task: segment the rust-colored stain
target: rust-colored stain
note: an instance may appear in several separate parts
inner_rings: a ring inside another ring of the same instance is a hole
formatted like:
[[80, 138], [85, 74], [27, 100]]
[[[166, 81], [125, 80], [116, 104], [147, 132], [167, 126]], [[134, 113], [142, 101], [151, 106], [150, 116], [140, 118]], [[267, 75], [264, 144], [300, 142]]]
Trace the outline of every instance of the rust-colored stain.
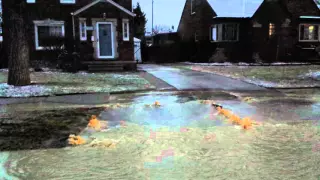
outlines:
[[86, 143], [86, 141], [80, 136], [76, 136], [72, 134], [69, 136], [68, 143], [71, 145], [81, 145]]
[[217, 106], [216, 109], [217, 110], [219, 115], [222, 115], [228, 119], [230, 123], [234, 124], [239, 125], [244, 129], [246, 130], [250, 129], [253, 125], [261, 125], [259, 124], [261, 123], [252, 121], [249, 117], [246, 117], [242, 119], [234, 113], [232, 111], [225, 109], [222, 108], [222, 106]]
[[122, 127], [126, 127], [127, 125], [125, 121], [121, 120], [120, 123], [121, 128]]
[[101, 124], [99, 120], [96, 119], [98, 118], [94, 115], [92, 115], [88, 125], [88, 127], [94, 128], [96, 130], [100, 130], [101, 128]]
[[154, 105], [158, 107], [161, 106], [160, 102], [159, 101], [155, 101]]
[[250, 118], [246, 117], [247, 118], [243, 118], [241, 122], [241, 127], [244, 129], [250, 129], [252, 126], [252, 120]]

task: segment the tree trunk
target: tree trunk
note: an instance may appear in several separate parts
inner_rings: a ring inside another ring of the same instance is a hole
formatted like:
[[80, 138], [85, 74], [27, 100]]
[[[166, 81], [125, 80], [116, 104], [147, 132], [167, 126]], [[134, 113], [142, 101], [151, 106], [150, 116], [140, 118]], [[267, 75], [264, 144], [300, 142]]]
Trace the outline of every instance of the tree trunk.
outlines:
[[5, 36], [4, 40], [8, 42], [4, 43], [8, 46], [5, 47], [9, 59], [8, 66], [9, 70], [8, 79], [8, 84], [10, 85], [19, 86], [30, 85], [29, 60], [29, 48], [24, 17], [25, 6], [25, 2], [18, 0], [15, 2], [7, 3], [13, 0], [3, 0], [3, 4], [5, 2], [6, 5], [13, 5], [11, 6], [4, 6], [4, 11], [3, 15], [4, 27], [4, 36]]

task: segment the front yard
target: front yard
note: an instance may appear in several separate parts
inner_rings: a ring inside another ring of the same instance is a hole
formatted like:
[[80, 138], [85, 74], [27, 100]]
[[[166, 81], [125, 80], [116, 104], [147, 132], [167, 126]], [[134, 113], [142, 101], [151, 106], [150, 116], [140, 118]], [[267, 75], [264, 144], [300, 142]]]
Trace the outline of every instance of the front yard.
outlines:
[[227, 66], [219, 66], [197, 65], [174, 65], [179, 68], [191, 70], [205, 72], [213, 73], [229, 77], [242, 80], [251, 83], [266, 87], [277, 88], [289, 88], [312, 87], [320, 87], [320, 65], [315, 65], [283, 66], [237, 66], [233, 65]]
[[10, 86], [6, 83], [7, 81], [8, 71], [3, 68], [0, 72], [0, 97], [21, 97], [40, 96], [61, 95], [66, 94], [89, 93], [108, 93], [124, 91], [149, 90], [156, 88], [151, 85], [148, 81], [143, 78], [139, 76], [139, 73], [89, 73], [81, 72], [73, 74], [71, 73], [65, 73], [48, 71], [46, 72], [30, 72], [31, 80], [32, 84], [28, 86], [18, 87]]

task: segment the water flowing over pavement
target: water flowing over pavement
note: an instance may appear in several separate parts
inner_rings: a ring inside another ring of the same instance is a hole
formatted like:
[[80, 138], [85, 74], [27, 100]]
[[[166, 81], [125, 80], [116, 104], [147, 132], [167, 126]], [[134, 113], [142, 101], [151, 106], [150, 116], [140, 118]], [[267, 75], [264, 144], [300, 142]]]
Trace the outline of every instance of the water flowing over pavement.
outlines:
[[140, 69], [145, 71], [173, 86], [179, 90], [203, 90], [207, 89], [214, 90], [242, 91], [266, 91], [266, 89], [261, 87], [238, 80], [233, 79], [222, 76], [209, 73], [206, 73], [188, 70], [184, 70], [165, 66], [157, 65], [153, 65], [147, 64], [149, 65], [139, 65]]
[[[0, 178], [15, 179], [137, 179], [236, 179], [266, 179], [311, 180], [320, 178], [320, 120], [319, 91], [285, 94], [269, 92], [241, 92], [201, 91], [184, 91], [180, 92], [159, 92], [116, 95], [110, 97], [108, 103], [100, 104], [106, 108], [98, 114], [98, 118], [109, 123], [110, 129], [105, 132], [88, 131], [82, 126], [83, 131], [79, 134], [86, 138], [93, 137], [99, 140], [110, 139], [119, 141], [115, 148], [82, 146], [77, 147], [51, 148], [39, 148], [32, 150], [23, 149], [16, 151], [1, 151], [0, 156]], [[203, 104], [198, 101], [208, 99], [212, 100], [242, 117], [250, 116], [253, 120], [264, 123], [259, 126], [254, 126], [250, 131], [245, 131], [237, 126], [233, 125], [226, 119], [219, 116], [210, 104]], [[5, 111], [11, 112], [15, 115], [32, 113], [32, 111], [51, 104], [49, 101], [41, 103], [15, 104], [6, 105]], [[63, 113], [61, 119], [62, 123], [69, 120], [68, 113]], [[62, 104], [66, 109], [82, 104]], [[158, 107], [151, 106], [155, 101], [159, 101], [162, 106]], [[119, 127], [121, 121], [127, 122], [127, 127]], [[48, 108], [54, 109], [60, 103], [55, 102], [54, 106]], [[300, 111], [307, 110], [308, 114], [304, 114]], [[45, 115], [41, 118], [51, 118]], [[81, 103], [76, 101], [72, 103]]]
[[[220, 76], [154, 65], [143, 65], [143, 69], [164, 81], [157, 83], [171, 91], [114, 95], [74, 95], [76, 96], [0, 100], [0, 131], [0, 148], [7, 144], [6, 150], [0, 152], [0, 179], [32, 179], [36, 180], [51, 179], [129, 179], [173, 180], [188, 179], [196, 180], [215, 179], [242, 180], [253, 179], [316, 180], [320, 178], [320, 89], [277, 91], [263, 88], [236, 80]], [[240, 126], [234, 125], [227, 119], [217, 114], [216, 109], [210, 104], [201, 103], [200, 100], [211, 100], [243, 118], [248, 117], [262, 125], [255, 125], [249, 130], [243, 130]], [[94, 131], [86, 127], [91, 114], [96, 114], [101, 121], [109, 125], [108, 131]], [[67, 145], [68, 134], [79, 135], [85, 139], [87, 144], [74, 147]], [[116, 142], [115, 148], [107, 147], [106, 142]], [[89, 112], [85, 107], [100, 107]], [[17, 123], [24, 122], [30, 126], [18, 126]], [[6, 137], [7, 134], [15, 134], [16, 130], [16, 137]], [[179, 91], [172, 91], [170, 85], [176, 87]], [[157, 101], [162, 105], [158, 107], [152, 105]], [[28, 145], [34, 143], [31, 151]], [[10, 121], [14, 124], [10, 130]]]

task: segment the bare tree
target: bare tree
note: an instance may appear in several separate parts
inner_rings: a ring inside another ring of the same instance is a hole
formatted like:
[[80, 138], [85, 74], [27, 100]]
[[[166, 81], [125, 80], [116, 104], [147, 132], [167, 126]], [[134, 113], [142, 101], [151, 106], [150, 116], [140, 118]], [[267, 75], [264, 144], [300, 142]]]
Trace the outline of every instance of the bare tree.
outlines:
[[27, 27], [25, 23], [27, 15], [26, 8], [26, 0], [2, 0], [3, 20], [3, 37], [5, 48], [6, 53], [8, 56], [8, 66], [9, 70], [8, 79], [8, 85], [22, 86], [30, 84], [29, 61], [29, 46], [27, 36]]
[[154, 35], [155, 34], [164, 33], [169, 33], [173, 31], [174, 27], [175, 26], [170, 27], [166, 25], [156, 25], [153, 30]]

